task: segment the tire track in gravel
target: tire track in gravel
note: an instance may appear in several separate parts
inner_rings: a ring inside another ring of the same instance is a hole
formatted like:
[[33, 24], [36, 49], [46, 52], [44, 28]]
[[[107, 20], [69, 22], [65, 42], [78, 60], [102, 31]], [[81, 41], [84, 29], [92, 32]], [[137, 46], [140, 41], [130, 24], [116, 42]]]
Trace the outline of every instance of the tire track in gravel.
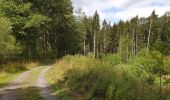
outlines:
[[23, 83], [23, 80], [28, 76], [29, 76], [30, 73], [35, 70], [39, 68], [40, 67], [35, 67], [37, 68], [34, 68], [28, 71], [22, 73], [18, 78], [13, 81], [7, 86], [3, 88], [0, 89], [0, 100], [17, 100], [17, 96], [18, 98], [17, 93], [18, 95], [17, 91], [20, 87], [21, 88], [22, 85], [26, 83]]
[[43, 97], [43, 100], [58, 100], [57, 96], [53, 93], [52, 89], [49, 85], [47, 81], [46, 81], [44, 77], [45, 77], [45, 75], [50, 68], [52, 68], [52, 66], [50, 66], [48, 67], [41, 72], [37, 81], [37, 87], [39, 88], [41, 96]]

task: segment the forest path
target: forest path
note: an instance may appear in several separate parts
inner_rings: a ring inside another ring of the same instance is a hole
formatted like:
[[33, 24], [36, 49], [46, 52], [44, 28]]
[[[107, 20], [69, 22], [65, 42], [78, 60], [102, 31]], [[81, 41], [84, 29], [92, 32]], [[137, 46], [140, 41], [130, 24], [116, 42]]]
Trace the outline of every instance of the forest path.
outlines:
[[44, 74], [52, 67], [50, 66], [41, 66], [39, 67], [33, 68], [32, 70], [24, 72], [16, 79], [13, 81], [7, 86], [3, 88], [0, 88], [0, 100], [57, 100], [57, 99], [53, 94], [52, 96], [52, 91], [44, 77]]
[[52, 68], [52, 66], [50, 66], [48, 67], [41, 72], [39, 76], [37, 81], [37, 85], [39, 88], [41, 95], [44, 99], [45, 100], [58, 100], [54, 93], [53, 93], [51, 88], [48, 83], [45, 79], [45, 75], [50, 68]]

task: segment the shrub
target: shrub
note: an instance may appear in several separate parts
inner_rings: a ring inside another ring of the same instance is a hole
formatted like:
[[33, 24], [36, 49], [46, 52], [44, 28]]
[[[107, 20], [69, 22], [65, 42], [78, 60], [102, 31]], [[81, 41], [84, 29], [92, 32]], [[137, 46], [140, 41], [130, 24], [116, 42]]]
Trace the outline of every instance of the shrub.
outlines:
[[[158, 87], [156, 83], [152, 82], [154, 80], [155, 76], [151, 76], [149, 72], [149, 71], [143, 69], [143, 64], [146, 64], [148, 67], [151, 63], [151, 65], [155, 65], [155, 60], [153, 59], [150, 60], [146, 59], [142, 56], [137, 59], [137, 58], [133, 61], [135, 64], [130, 63], [125, 65], [126, 64], [120, 64], [118, 55], [112, 55], [104, 56], [103, 58], [99, 59], [93, 59], [93, 57], [89, 56], [85, 57], [80, 55], [75, 55], [77, 56], [67, 56], [60, 60], [53, 66], [56, 66], [52, 69], [51, 69], [47, 75], [48, 79], [49, 79], [51, 84], [58, 84], [54, 86], [64, 87], [68, 87], [67, 92], [65, 90], [65, 93], [71, 94], [75, 94], [75, 93], [80, 95], [86, 100], [105, 100], [103, 99], [110, 100], [154, 100], [158, 98]], [[140, 62], [137, 62], [141, 60], [145, 60]]]

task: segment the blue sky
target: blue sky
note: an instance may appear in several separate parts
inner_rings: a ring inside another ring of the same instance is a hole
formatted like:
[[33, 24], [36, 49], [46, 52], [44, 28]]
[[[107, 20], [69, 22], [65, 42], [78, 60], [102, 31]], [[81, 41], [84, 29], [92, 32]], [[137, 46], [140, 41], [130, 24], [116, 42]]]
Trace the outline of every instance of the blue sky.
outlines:
[[122, 20], [128, 20], [133, 17], [137, 15], [140, 17], [148, 17], [153, 10], [155, 10], [157, 15], [162, 16], [166, 11], [170, 11], [170, 0], [72, 0], [74, 8], [75, 9], [79, 7], [81, 7], [86, 14], [87, 15], [94, 15], [92, 14], [96, 11], [94, 10], [98, 10], [99, 14], [100, 14], [101, 20], [106, 19], [106, 20], [111, 22], [112, 23], [117, 22], [121, 19]]

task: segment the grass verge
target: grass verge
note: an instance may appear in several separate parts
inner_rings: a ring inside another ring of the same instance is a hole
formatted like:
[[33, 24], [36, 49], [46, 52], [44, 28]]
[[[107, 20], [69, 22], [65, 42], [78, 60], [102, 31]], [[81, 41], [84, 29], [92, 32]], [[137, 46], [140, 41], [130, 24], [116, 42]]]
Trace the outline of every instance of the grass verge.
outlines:
[[34, 67], [36, 67], [40, 64], [37, 62], [28, 62], [30, 63], [17, 62], [11, 63], [13, 62], [5, 64], [2, 65], [1, 63], [0, 68], [0, 88], [1, 88], [8, 85], [10, 82], [20, 75], [21, 72], [28, 70]]
[[[164, 82], [162, 84], [162, 88], [159, 87], [159, 83], [157, 79], [159, 78], [157, 70], [162, 70], [166, 69], [165, 71], [168, 76], [169, 72], [168, 67], [170, 65], [169, 63], [165, 63], [164, 69], [159, 69], [159, 61], [150, 55], [150, 57], [146, 56], [138, 56], [137, 59], [133, 59], [132, 62], [126, 63], [127, 64], [120, 63], [118, 56], [112, 55], [107, 56], [100, 59], [94, 59], [90, 55], [86, 57], [79, 55], [74, 56], [67, 56], [60, 60], [55, 64], [54, 63], [54, 68], [50, 69], [46, 77], [48, 81], [51, 85], [58, 96], [62, 100], [117, 100], [155, 100], [161, 97], [164, 100], [169, 100], [170, 96], [170, 86]], [[162, 80], [164, 80], [163, 78], [162, 76]]]

